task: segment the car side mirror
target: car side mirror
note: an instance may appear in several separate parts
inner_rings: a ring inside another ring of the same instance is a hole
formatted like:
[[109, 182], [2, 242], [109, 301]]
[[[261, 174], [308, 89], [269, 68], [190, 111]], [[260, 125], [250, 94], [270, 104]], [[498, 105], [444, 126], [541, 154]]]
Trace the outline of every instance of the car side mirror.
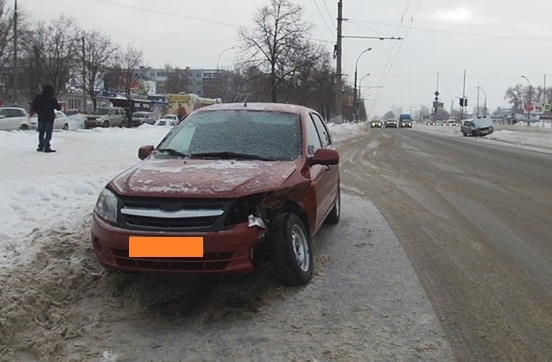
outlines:
[[148, 146], [143, 146], [139, 148], [138, 155], [139, 159], [143, 160], [149, 156], [152, 152], [154, 150], [154, 146], [152, 145], [146, 145]]
[[318, 164], [323, 165], [335, 165], [339, 163], [339, 154], [337, 150], [333, 149], [325, 149], [321, 148], [315, 151], [313, 156], [309, 158], [309, 164], [312, 165]]

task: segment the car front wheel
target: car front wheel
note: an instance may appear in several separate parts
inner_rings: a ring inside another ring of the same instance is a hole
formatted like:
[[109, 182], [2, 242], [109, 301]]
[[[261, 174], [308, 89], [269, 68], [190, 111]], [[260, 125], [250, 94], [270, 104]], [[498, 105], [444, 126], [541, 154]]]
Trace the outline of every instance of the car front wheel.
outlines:
[[272, 221], [271, 230], [271, 241], [273, 249], [273, 261], [279, 277], [283, 284], [291, 286], [295, 286], [307, 284], [312, 278], [313, 274], [313, 259], [310, 236], [301, 219], [295, 214], [291, 212], [277, 215]]
[[65, 125], [64, 123], [63, 130], [67, 131], [69, 128], [68, 124], [66, 123]]
[[102, 127], [104, 128], [108, 128], [110, 127], [109, 120], [108, 122], [107, 120], [103, 122]]

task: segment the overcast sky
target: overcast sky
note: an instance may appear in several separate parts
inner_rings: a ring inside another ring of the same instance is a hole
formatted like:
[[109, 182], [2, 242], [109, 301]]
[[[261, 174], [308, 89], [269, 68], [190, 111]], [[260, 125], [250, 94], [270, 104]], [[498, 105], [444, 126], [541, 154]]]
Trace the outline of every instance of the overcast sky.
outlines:
[[[343, 17], [349, 20], [343, 23], [343, 72], [348, 83], [353, 86], [355, 66], [358, 59], [358, 84], [365, 74], [371, 73], [362, 80], [362, 94], [372, 115], [381, 115], [395, 107], [402, 107], [404, 112], [418, 109], [421, 104], [431, 106], [437, 86], [446, 109], [450, 111], [451, 103], [458, 109], [458, 97], [462, 97], [464, 69], [466, 73], [465, 95], [469, 98], [469, 108], [476, 105], [478, 85], [480, 89], [480, 104], [484, 103], [486, 93], [488, 109], [493, 110], [500, 106], [507, 106], [504, 97], [506, 89], [517, 84], [528, 85], [522, 74], [528, 78], [532, 86], [542, 87], [552, 54], [552, 1], [536, 0], [515, 1], [487, 0], [343, 0]], [[269, 0], [65, 0], [18, 0], [18, 7], [34, 20], [50, 20], [62, 14], [75, 18], [83, 29], [99, 29], [124, 48], [130, 43], [142, 49], [148, 66], [161, 67], [168, 63], [174, 66], [196, 68], [216, 68], [218, 60], [221, 67], [231, 67], [237, 55], [234, 50], [224, 50], [239, 44], [238, 31], [241, 27], [252, 27], [253, 15]], [[336, 41], [337, 0], [293, 0], [297, 4], [303, 4], [305, 21], [314, 24], [312, 39], [322, 42], [331, 52]], [[385, 37], [400, 37], [404, 40], [386, 40], [347, 38], [348, 36]], [[369, 47], [373, 48], [359, 57], [362, 52]], [[546, 81], [552, 86], [552, 78]]]

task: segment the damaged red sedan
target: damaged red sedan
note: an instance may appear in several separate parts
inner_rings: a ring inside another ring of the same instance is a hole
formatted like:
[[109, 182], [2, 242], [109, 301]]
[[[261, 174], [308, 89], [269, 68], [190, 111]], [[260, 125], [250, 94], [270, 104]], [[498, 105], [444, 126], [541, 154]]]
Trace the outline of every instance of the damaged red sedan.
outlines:
[[139, 150], [140, 163], [122, 173], [109, 182], [100, 194], [93, 212], [92, 237], [93, 250], [101, 264], [108, 269], [135, 271], [188, 273], [249, 273], [253, 271], [259, 258], [268, 256], [282, 282], [287, 285], [307, 284], [313, 275], [312, 239], [324, 223], [336, 224], [340, 217], [340, 188], [339, 155], [332, 142], [330, 131], [320, 115], [310, 108], [287, 104], [261, 103], [216, 104], [193, 111], [156, 146], [143, 146]]

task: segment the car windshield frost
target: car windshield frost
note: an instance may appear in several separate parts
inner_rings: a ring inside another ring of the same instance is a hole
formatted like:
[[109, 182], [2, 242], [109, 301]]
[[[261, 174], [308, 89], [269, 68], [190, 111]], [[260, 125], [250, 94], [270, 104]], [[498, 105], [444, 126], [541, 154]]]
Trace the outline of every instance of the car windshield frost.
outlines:
[[301, 143], [300, 118], [297, 114], [259, 111], [209, 111], [191, 115], [178, 127], [173, 130], [158, 146], [158, 150], [168, 149], [193, 157], [209, 157], [255, 159], [268, 160], [291, 160], [296, 158], [300, 155]]

